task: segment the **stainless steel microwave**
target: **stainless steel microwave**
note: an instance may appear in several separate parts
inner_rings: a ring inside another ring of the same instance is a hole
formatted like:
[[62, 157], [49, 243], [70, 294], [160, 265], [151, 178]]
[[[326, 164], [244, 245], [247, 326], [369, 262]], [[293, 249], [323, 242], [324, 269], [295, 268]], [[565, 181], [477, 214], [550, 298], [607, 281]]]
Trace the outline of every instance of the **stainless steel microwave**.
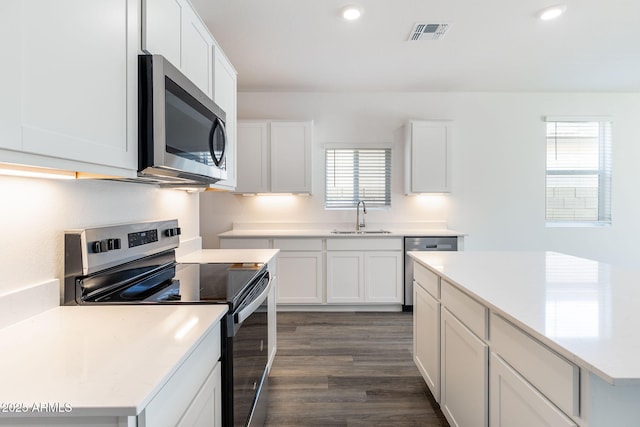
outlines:
[[225, 127], [226, 114], [219, 106], [167, 60], [160, 55], [139, 55], [139, 163], [138, 174], [139, 180], [168, 185], [207, 185], [227, 178], [225, 151], [227, 142]]

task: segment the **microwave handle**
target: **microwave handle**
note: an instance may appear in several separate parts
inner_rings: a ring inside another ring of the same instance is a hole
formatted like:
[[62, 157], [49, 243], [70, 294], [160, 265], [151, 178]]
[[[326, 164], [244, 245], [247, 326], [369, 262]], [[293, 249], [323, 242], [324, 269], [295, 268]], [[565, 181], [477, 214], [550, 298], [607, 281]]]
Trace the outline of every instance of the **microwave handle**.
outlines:
[[[209, 135], [209, 148], [211, 156], [216, 166], [220, 166], [222, 163], [225, 156], [226, 147], [227, 139], [226, 131], [223, 122], [220, 118], [216, 118], [211, 128]], [[221, 155], [219, 159], [216, 157], [213, 144], [215, 132], [218, 127], [220, 127], [222, 131], [224, 144]]]

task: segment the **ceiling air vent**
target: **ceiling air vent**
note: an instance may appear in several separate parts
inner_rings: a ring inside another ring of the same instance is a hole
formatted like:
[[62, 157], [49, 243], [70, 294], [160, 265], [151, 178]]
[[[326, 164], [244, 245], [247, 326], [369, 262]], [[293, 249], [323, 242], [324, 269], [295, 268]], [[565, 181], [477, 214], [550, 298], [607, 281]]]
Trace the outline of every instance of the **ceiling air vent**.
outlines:
[[414, 25], [414, 26], [410, 34], [408, 41], [431, 40], [437, 40], [443, 37], [447, 31], [451, 24], [445, 23], [418, 23]]

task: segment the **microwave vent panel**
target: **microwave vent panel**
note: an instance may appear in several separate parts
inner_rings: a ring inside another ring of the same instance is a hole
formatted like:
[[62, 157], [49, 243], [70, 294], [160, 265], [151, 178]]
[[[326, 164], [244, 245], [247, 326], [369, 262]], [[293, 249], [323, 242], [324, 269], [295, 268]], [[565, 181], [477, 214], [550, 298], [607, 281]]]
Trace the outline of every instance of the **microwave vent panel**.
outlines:
[[408, 41], [435, 40], [437, 40], [443, 37], [451, 25], [447, 23], [416, 23], [413, 28], [409, 36]]

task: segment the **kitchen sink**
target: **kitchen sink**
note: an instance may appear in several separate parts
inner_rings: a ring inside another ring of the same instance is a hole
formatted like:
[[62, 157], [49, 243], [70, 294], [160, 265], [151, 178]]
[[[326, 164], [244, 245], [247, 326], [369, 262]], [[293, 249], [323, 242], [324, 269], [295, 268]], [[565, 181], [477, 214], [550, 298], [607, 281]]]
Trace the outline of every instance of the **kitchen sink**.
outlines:
[[392, 232], [388, 230], [334, 230], [330, 233], [332, 234], [343, 235], [372, 235], [389, 234]]

